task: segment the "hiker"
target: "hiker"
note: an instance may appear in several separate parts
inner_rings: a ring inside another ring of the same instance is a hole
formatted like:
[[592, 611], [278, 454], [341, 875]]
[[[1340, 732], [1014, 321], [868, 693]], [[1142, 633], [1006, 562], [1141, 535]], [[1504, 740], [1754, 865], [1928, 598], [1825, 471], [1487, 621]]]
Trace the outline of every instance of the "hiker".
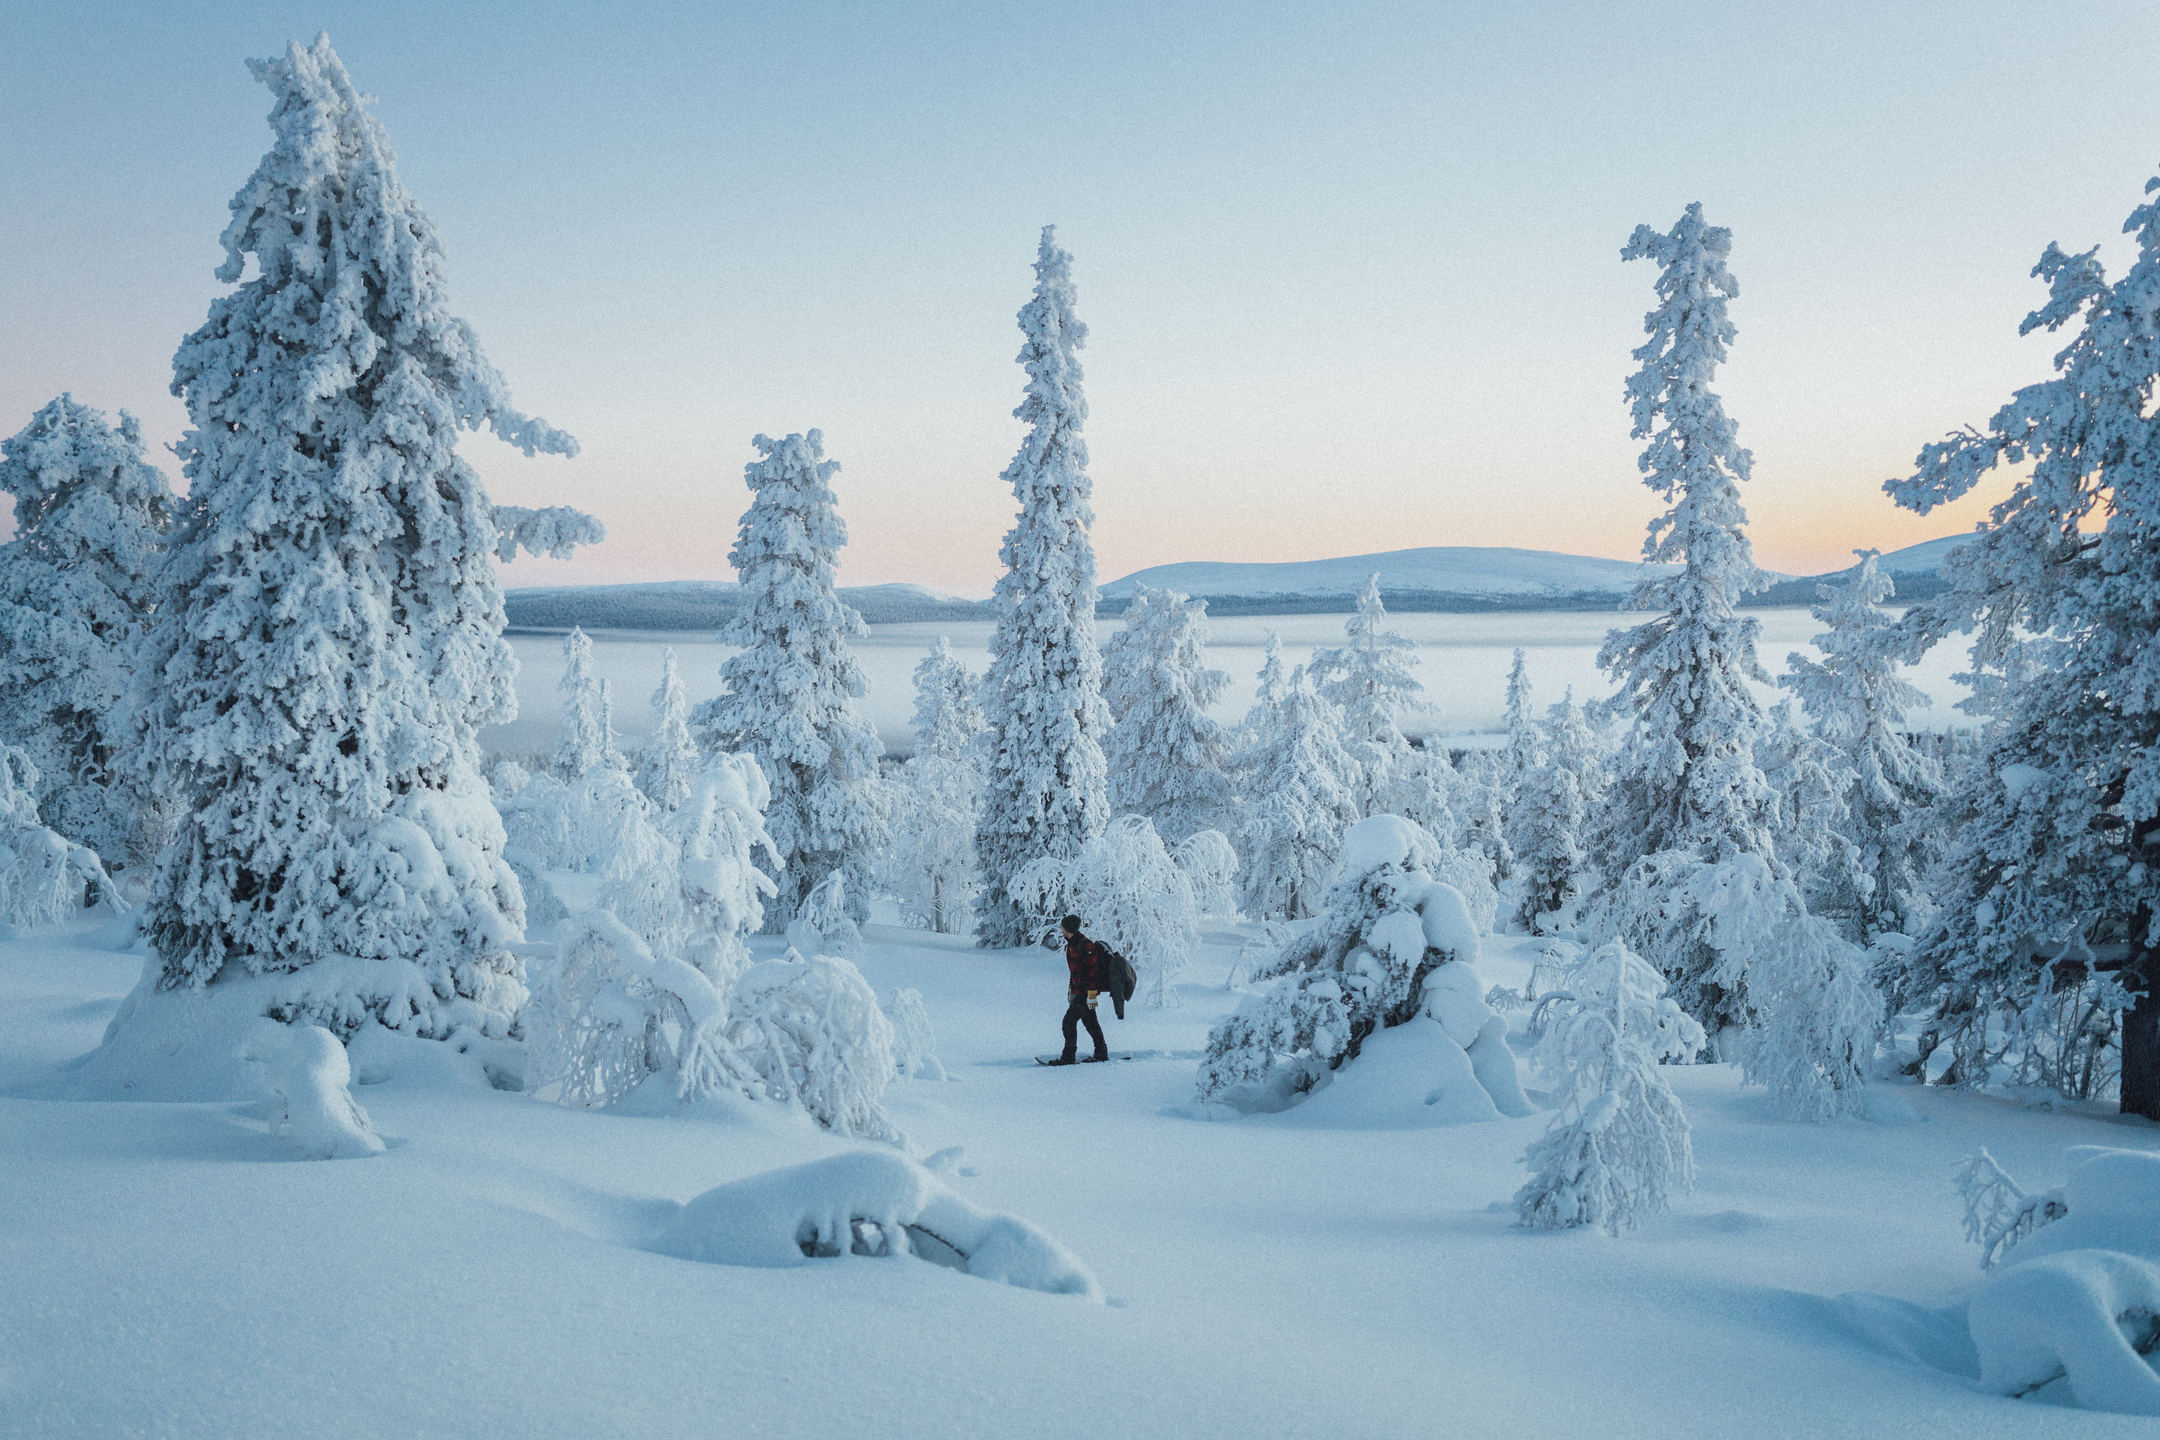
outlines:
[[1084, 1023], [1095, 1048], [1089, 1062], [1102, 1062], [1110, 1059], [1108, 1046], [1095, 1009], [1102, 984], [1102, 946], [1082, 933], [1082, 921], [1077, 915], [1065, 915], [1061, 921], [1068, 967], [1068, 1006], [1062, 1020], [1064, 1043], [1062, 1054], [1055, 1064], [1068, 1065], [1077, 1062], [1077, 1027]]

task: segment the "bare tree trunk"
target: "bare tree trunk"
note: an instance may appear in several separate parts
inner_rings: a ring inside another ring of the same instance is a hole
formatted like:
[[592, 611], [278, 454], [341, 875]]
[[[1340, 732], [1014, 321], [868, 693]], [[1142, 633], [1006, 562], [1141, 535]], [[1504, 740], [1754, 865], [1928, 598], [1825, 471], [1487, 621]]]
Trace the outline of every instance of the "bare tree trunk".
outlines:
[[[2160, 1121], [2160, 992], [2155, 992], [2154, 975], [2160, 955], [2146, 948], [2133, 965], [2125, 967], [2122, 979], [2132, 995], [2132, 1003], [2122, 1016], [2120, 1111]], [[2141, 928], [2150, 917], [2140, 915]]]

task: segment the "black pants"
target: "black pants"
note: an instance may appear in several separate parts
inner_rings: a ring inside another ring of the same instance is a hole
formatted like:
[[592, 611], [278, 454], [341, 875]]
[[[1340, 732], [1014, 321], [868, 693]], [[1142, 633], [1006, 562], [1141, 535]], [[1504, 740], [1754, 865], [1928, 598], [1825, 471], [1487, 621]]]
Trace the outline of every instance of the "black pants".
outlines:
[[1068, 1008], [1062, 1019], [1062, 1029], [1064, 1040], [1063, 1058], [1070, 1059], [1076, 1058], [1077, 1042], [1077, 1027], [1083, 1023], [1094, 1044], [1096, 1056], [1106, 1058], [1108, 1054], [1107, 1042], [1094, 1009], [1083, 996], [1070, 997]]

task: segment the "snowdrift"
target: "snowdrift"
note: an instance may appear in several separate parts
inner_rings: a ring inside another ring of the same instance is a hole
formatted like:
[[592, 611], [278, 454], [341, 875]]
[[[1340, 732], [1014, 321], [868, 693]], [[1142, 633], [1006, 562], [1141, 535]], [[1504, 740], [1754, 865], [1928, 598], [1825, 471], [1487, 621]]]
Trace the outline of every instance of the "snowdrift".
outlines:
[[975, 1276], [1022, 1288], [1102, 1300], [1102, 1290], [1091, 1272], [1054, 1239], [1021, 1219], [983, 1210], [951, 1191], [920, 1164], [892, 1152], [863, 1150], [759, 1174], [710, 1190], [688, 1202], [646, 1247], [656, 1253], [705, 1263], [766, 1268], [797, 1266], [818, 1259], [851, 1255], [886, 1256], [915, 1255]]
[[1933, 1311], [1871, 1294], [1841, 1296], [1836, 1305], [1846, 1322], [1884, 1350], [1960, 1374], [1993, 1394], [2102, 1411], [2160, 1417], [2160, 1154], [2086, 1146], [2070, 1149], [2068, 1180], [2059, 1190], [2017, 1198], [2024, 1202], [2009, 1233], [1977, 1234], [2001, 1260], [1980, 1287], [1963, 1303]]

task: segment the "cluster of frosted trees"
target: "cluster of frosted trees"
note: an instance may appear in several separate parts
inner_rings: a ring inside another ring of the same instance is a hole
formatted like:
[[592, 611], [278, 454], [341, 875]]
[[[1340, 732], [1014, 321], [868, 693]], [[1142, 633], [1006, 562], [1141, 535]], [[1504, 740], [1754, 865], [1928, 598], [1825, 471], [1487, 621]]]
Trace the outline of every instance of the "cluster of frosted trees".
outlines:
[[[2004, 461], [2033, 472], [1949, 565], [1950, 593], [1904, 613], [1871, 554], [1818, 605], [1820, 659], [1792, 657], [1785, 703], [1764, 705], [1741, 487], [1752, 465], [1712, 385], [1732, 337], [1730, 236], [1691, 207], [1669, 231], [1640, 227], [1622, 253], [1654, 267], [1656, 299], [1627, 389], [1645, 484], [1670, 507], [1652, 523], [1644, 558], [1662, 563], [1600, 655], [1617, 695], [1537, 708], [1525, 656], [1509, 676], [1505, 745], [1455, 756], [1406, 732], [1422, 686], [1370, 580], [1339, 644], [1290, 669], [1272, 645], [1251, 712], [1233, 725], [1212, 718], [1226, 678], [1207, 664], [1204, 604], [1141, 587], [1116, 634], [1098, 646], [1084, 393], [1071, 258], [1044, 229], [1021, 325], [1025, 438], [1003, 478], [1015, 494], [987, 673], [977, 678], [943, 644], [917, 669], [916, 753], [885, 772], [850, 647], [863, 628], [833, 585], [845, 531], [819, 431], [758, 438], [732, 561], [746, 596], [718, 697], [693, 711], [670, 659], [647, 749], [624, 756], [583, 636], [571, 637], [561, 738], [546, 766], [482, 777], [477, 731], [509, 716], [512, 672], [494, 566], [521, 550], [560, 555], [601, 535], [589, 516], [493, 505], [453, 442], [482, 426], [529, 454], [575, 454], [571, 438], [521, 413], [444, 296], [442, 247], [336, 56], [323, 41], [260, 64], [280, 139], [235, 201], [220, 277], [234, 286], [176, 354], [174, 387], [189, 409], [184, 507], [143, 457], [139, 431], [61, 396], [0, 448], [19, 533], [0, 554], [0, 920], [31, 924], [136, 885], [165, 988], [252, 976], [268, 1013], [347, 1034], [367, 1023], [422, 1036], [533, 1034], [538, 1073], [571, 1097], [606, 1098], [663, 1072], [685, 1091], [797, 1084], [793, 1045], [861, 1055], [861, 1075], [798, 1100], [835, 1124], [878, 1131], [872, 1077], [890, 1069], [891, 1028], [842, 959], [875, 893], [895, 895], [921, 923], [1002, 947], [1035, 941], [1060, 909], [1080, 907], [1167, 1000], [1205, 914], [1229, 912], [1310, 932], [1339, 908], [1343, 836], [1371, 817], [1398, 816], [1425, 837], [1417, 873], [1458, 893], [1474, 923], [1571, 938], [1591, 965], [1579, 987], [1618, 1014], [1669, 1003], [1797, 1117], [1853, 1111], [1891, 1011], [1908, 1019], [1906, 1063], [1932, 1081], [2038, 1083], [2160, 1112], [2160, 1002], [2152, 998], [2160, 726], [2150, 606], [2149, 388], [2160, 369], [2160, 217], [2136, 210], [2137, 262], [2111, 282], [2090, 253], [2042, 257], [2051, 297], [2026, 326], [2073, 332], [2050, 380], [2019, 391], [1987, 427], [1929, 446], [1892, 496], [1921, 512], [1962, 495]], [[1978, 746], [1918, 744], [1899, 667], [1955, 631], [1973, 630]], [[797, 975], [757, 974], [743, 938], [758, 928], [800, 939]], [[1612, 1214], [1612, 1201], [1579, 1196], [1525, 1212]], [[523, 943], [542, 924], [568, 927], [552, 957]]]

